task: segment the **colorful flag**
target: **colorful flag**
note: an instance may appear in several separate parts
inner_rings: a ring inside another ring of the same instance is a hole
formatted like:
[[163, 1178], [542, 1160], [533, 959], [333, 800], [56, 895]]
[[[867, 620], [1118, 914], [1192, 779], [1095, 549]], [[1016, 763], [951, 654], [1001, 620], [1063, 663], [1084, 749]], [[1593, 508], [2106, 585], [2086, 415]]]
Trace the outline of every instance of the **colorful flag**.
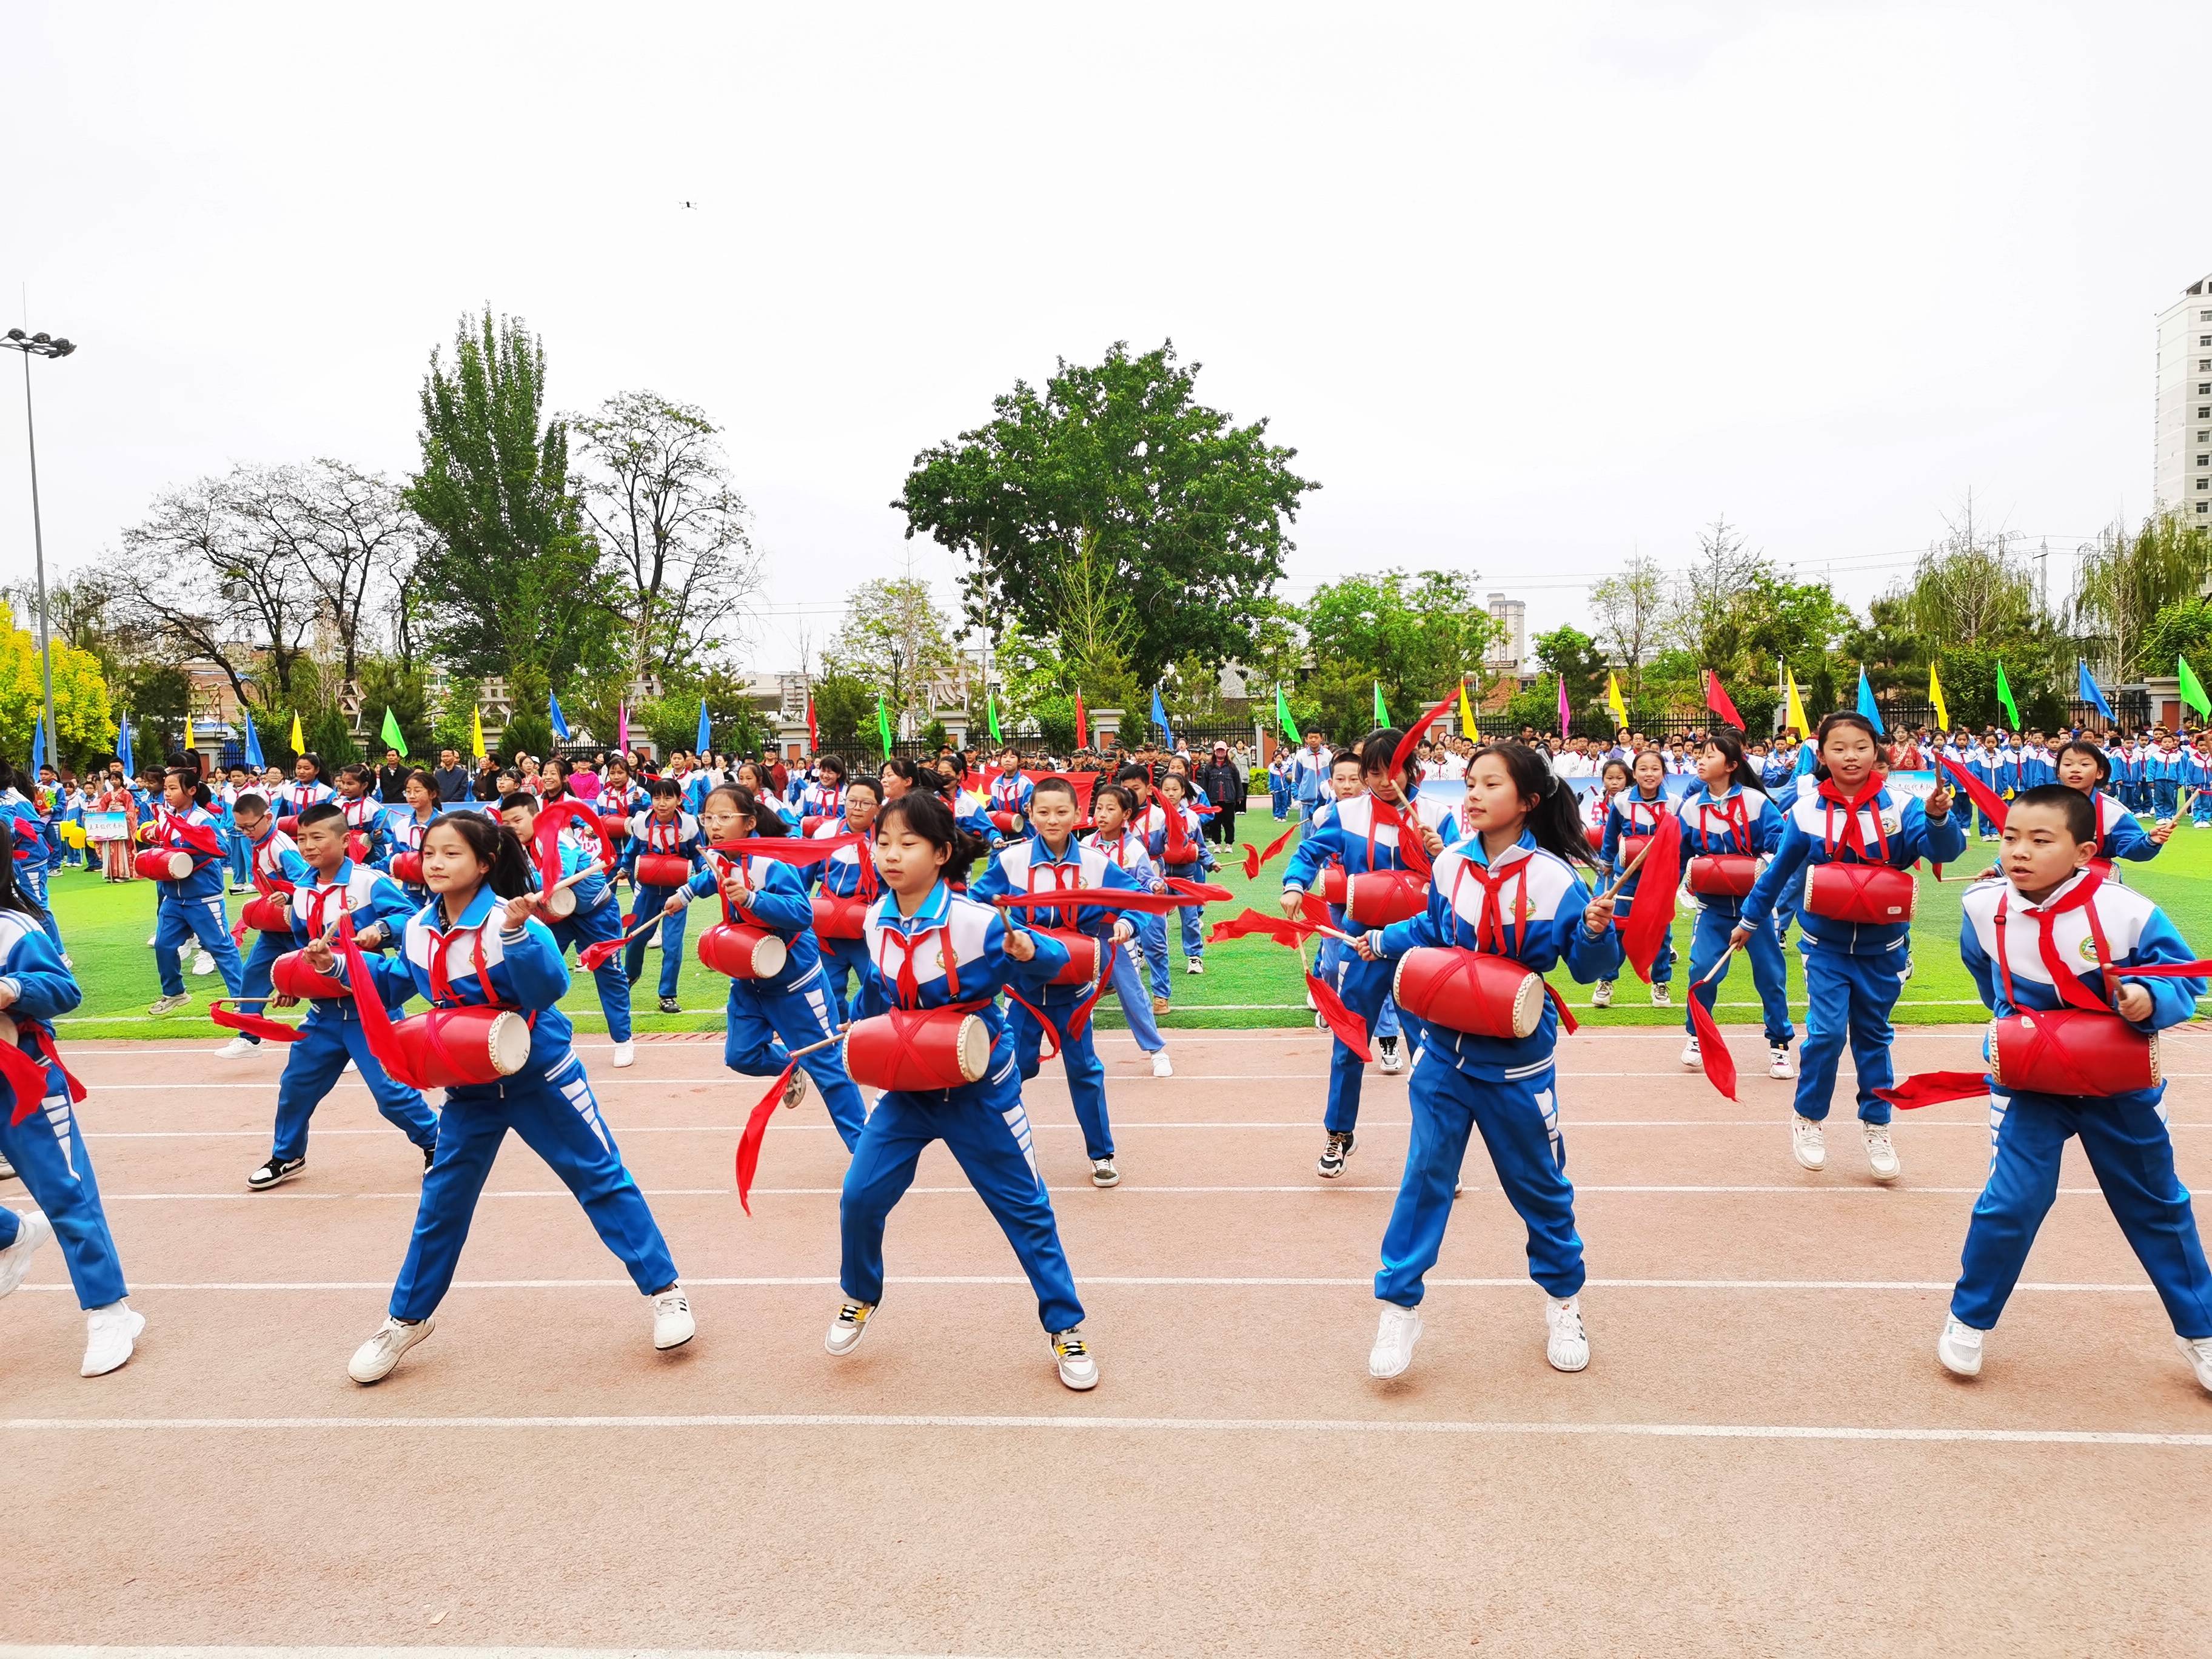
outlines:
[[1858, 684], [1856, 703], [1856, 711], [1869, 720], [1878, 735], [1886, 735], [1886, 730], [1865, 670], [1862, 665]]
[[196, 752], [194, 722], [188, 710], [184, 717], [183, 725], [184, 730], [183, 746], [187, 752]]
[[555, 740], [566, 743], [570, 738], [569, 728], [557, 701], [557, 696], [549, 690], [549, 721]]
[[46, 763], [47, 750], [46, 719], [42, 710], [36, 722], [31, 755], [30, 769], [33, 781]]
[[1802, 740], [1810, 741], [1814, 730], [1806, 716], [1799, 690], [1794, 679], [1794, 671], [1786, 670], [1787, 691], [1785, 720], [1787, 727], [1795, 730]]
[[810, 688], [807, 695], [805, 714], [809, 741], [808, 746], [810, 753], [819, 754], [818, 724]]
[[[989, 738], [995, 746], [1003, 741], [996, 710], [994, 695], [987, 690], [987, 727]], [[812, 704], [810, 697], [808, 708], [809, 712], [810, 735], [813, 730]]]
[[2212, 718], [2212, 697], [2209, 697], [2204, 688], [2185, 658], [2177, 658], [2177, 663], [2179, 696], [2185, 703], [2197, 711], [2201, 717]]
[[1940, 730], [1948, 732], [1952, 729], [1946, 701], [1938, 677], [1936, 665], [1932, 660], [1929, 666], [1929, 696], [1936, 714]]
[[1480, 736], [1474, 714], [1463, 679], [1458, 689], [1457, 709], [1462, 736], [1471, 741], [1478, 741]]
[[1279, 682], [1277, 688], [1276, 714], [1279, 732], [1293, 744], [1301, 742], [1302, 738], [1291, 714], [1282, 688]]
[[387, 748], [396, 750], [404, 758], [409, 757], [409, 752], [403, 732], [388, 704], [385, 709], [380, 737]]
[[2021, 724], [2018, 708], [2001, 660], [1996, 666], [1996, 696], [2010, 717], [2013, 727], [2017, 731]]
[[1386, 705], [1378, 681], [1373, 682], [1373, 704], [1372, 717], [1375, 728], [1378, 730], [1387, 728], [1390, 724]]
[[1153, 724], [1162, 732], [1170, 747], [1173, 741], [1171, 726], [1158, 689], [1156, 685], [1152, 695], [1151, 717]]
[[127, 782], [135, 774], [133, 750], [129, 716], [125, 714], [120, 720], [116, 754], [123, 767]]
[[1628, 728], [1630, 722], [1624, 699], [1615, 675], [1609, 671], [1607, 701], [1608, 708], [1613, 714], [1617, 731]]
[[1709, 669], [1705, 672], [1707, 708], [1739, 730], [1744, 730], [1746, 724], [1721, 682], [1717, 672]]
[[1558, 710], [1559, 735], [1563, 738], [1568, 735], [1571, 721], [1571, 706], [1562, 672], [1558, 679]]
[[1087, 716], [1081, 693], [1079, 689], [1075, 695], [1075, 718], [1077, 745], [1079, 749], [1089, 747]]
[[295, 709], [292, 720], [289, 738], [289, 746], [295, 757], [306, 752], [305, 744], [300, 716]]
[[[626, 758], [630, 752], [629, 734], [629, 717], [625, 699], [618, 702], [617, 727], [617, 749]], [[811, 704], [810, 697], [809, 709], [811, 720]]]
[[703, 756], [711, 747], [711, 727], [706, 697], [702, 693], [694, 752]]
[[2088, 670], [2085, 660], [2077, 659], [2077, 696], [2080, 700], [2094, 704], [2108, 724], [2117, 724], [2117, 719], [2104, 695]]
[[479, 761], [488, 758], [488, 755], [483, 727], [480, 708], [472, 706], [471, 748], [472, 756]]
[[248, 767], [258, 770], [265, 768], [266, 763], [250, 709], [242, 710], [245, 726], [244, 758]]
[[889, 758], [892, 752], [894, 738], [892, 728], [883, 692], [879, 690], [878, 709], [879, 736], [885, 757]]

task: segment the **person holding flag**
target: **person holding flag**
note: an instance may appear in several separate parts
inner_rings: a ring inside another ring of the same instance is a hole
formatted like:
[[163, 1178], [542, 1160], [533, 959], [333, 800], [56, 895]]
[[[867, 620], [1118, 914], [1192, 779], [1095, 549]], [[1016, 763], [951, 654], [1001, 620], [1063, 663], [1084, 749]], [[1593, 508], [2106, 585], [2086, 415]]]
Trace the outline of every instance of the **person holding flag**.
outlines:
[[[1615, 915], [1624, 920], [1632, 913], [1644, 880], [1643, 870], [1635, 867], [1662, 823], [1675, 810], [1666, 793], [1667, 764], [1661, 750], [1646, 748], [1637, 757], [1631, 769], [1631, 785], [1612, 799], [1607, 807], [1598, 860], [1601, 879], [1619, 875]], [[1649, 974], [1650, 1003], [1655, 1007], [1669, 1007], [1675, 955], [1669, 927], [1659, 932]], [[1609, 1007], [1616, 981], [1601, 977], [1593, 988], [1592, 1006]], [[1671, 903], [1674, 878], [1670, 873], [1650, 896], [1654, 903]]]
[[213, 959], [232, 998], [243, 994], [243, 962], [229, 930], [224, 896], [227, 858], [214, 816], [207, 810], [210, 793], [194, 768], [178, 767], [165, 771], [161, 802], [156, 810], [150, 838], [153, 848], [186, 855], [190, 868], [182, 878], [159, 881], [155, 954], [162, 995], [149, 1009], [155, 1018], [173, 1012], [189, 1004], [179, 963], [180, 946], [191, 939]]
[[[1689, 950], [1687, 1002], [1696, 1002], [1710, 1013], [1728, 973], [1729, 942], [1741, 906], [1733, 873], [1717, 867], [1720, 860], [1734, 860], [1747, 875], [1751, 861], [1773, 854], [1782, 835], [1784, 819], [1759, 787], [1736, 737], [1723, 732], [1710, 735], [1697, 754], [1698, 783], [1677, 807], [1692, 901], [1698, 909]], [[1760, 999], [1770, 1053], [1770, 1078], [1787, 1081], [1795, 1076], [1789, 1049], [1795, 1036], [1787, 999], [1786, 973], [1778, 940], [1771, 927], [1755, 930], [1747, 945], [1755, 990]], [[1686, 1068], [1703, 1065], [1695, 1015], [1686, 1008], [1686, 1030], [1690, 1033], [1680, 1059]]]

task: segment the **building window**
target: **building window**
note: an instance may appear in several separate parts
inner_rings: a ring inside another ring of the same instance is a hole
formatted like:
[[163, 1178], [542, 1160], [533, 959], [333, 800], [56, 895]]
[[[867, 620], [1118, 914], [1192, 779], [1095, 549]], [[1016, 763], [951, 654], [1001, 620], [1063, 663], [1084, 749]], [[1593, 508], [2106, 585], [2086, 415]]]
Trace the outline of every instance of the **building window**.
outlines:
[[2198, 419], [2212, 419], [2212, 406], [2200, 406], [2198, 411]]

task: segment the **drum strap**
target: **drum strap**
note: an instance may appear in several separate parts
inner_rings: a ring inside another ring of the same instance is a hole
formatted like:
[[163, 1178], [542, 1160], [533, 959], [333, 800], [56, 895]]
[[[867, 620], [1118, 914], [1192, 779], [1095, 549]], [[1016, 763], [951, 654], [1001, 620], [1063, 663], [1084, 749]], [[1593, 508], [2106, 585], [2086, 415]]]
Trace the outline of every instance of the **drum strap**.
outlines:
[[342, 885], [326, 886], [318, 885], [308, 890], [308, 903], [307, 913], [309, 931], [313, 935], [320, 936], [326, 927], [326, 912], [329, 902], [334, 896], [339, 901], [339, 909], [342, 913], [350, 909], [349, 895], [347, 888]]
[[[1039, 865], [1032, 857], [1025, 878], [1027, 891], [1033, 895], [1039, 890], [1038, 877], [1041, 871], [1051, 871], [1050, 891], [1062, 891], [1082, 887], [1081, 863]], [[1049, 911], [1048, 917], [1032, 913], [1032, 921], [1037, 925], [1050, 927], [1073, 927], [1078, 925], [1076, 914], [1066, 907], [1039, 907]]]
[[[2093, 898], [2102, 878], [2092, 871], [2069, 893], [2035, 914], [2037, 952], [2063, 1002], [2079, 1010], [2105, 1013], [2113, 1012], [2112, 1005], [2095, 997], [2059, 954], [2055, 943], [2053, 921], [2057, 915], [2083, 908], [2100, 970], [2108, 969], [2112, 959]], [[2007, 1001], [2018, 1008], [2008, 960], [2008, 913], [2011, 894], [2009, 890], [1999, 899], [1994, 921], [1999, 973]]]

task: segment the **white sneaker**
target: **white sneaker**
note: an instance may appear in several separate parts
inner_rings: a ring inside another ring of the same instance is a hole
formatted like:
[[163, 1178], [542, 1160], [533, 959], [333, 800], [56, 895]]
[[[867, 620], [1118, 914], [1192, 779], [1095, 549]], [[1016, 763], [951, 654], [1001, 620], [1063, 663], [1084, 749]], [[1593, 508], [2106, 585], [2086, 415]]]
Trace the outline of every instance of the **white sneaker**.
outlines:
[[1377, 1045], [1382, 1071], [1387, 1074], [1401, 1074], [1407, 1067], [1402, 1039], [1395, 1036], [1378, 1039]]
[[1610, 980], [1600, 980], [1594, 988], [1590, 1005], [1595, 1008], [1606, 1008], [1611, 1006], [1615, 982]]
[[1589, 1345], [1576, 1297], [1571, 1297], [1563, 1301], [1547, 1297], [1546, 1315], [1547, 1331], [1546, 1358], [1553, 1369], [1568, 1374], [1586, 1369], [1589, 1360]]
[[349, 1059], [341, 1066], [341, 1075], [349, 1073], [357, 1073], [359, 1069], [357, 1062]]
[[1893, 1145], [1889, 1124], [1862, 1121], [1863, 1135], [1871, 1173], [1876, 1181], [1885, 1182], [1895, 1180], [1901, 1172], [1901, 1164]]
[[809, 1074], [803, 1069], [795, 1070], [783, 1091], [780, 1105], [785, 1109], [794, 1109], [805, 1101], [807, 1096]]
[[1970, 1377], [1978, 1376], [1982, 1367], [1984, 1332], [1965, 1325], [1954, 1316], [1948, 1316], [1937, 1345], [1937, 1358], [1946, 1370], [1957, 1376]]
[[1788, 1046], [1784, 1044], [1770, 1044], [1770, 1064], [1768, 1076], [1774, 1080], [1790, 1080], [1795, 1078], [1796, 1073]]
[[656, 928], [647, 936], [646, 950], [650, 951], [661, 949], [659, 930]]
[[146, 1327], [146, 1318], [121, 1301], [106, 1307], [92, 1310], [87, 1314], [87, 1343], [81, 1367], [81, 1376], [91, 1377], [105, 1375], [121, 1368], [133, 1355], [136, 1340]]
[[1192, 957], [1186, 961], [1185, 971], [1188, 975], [1201, 975], [1204, 971], [1202, 958]]
[[7, 1297], [20, 1286], [27, 1273], [33, 1253], [53, 1235], [52, 1226], [41, 1212], [35, 1210], [18, 1214], [19, 1231], [13, 1243], [0, 1250], [0, 1297]]
[[163, 995], [149, 1006], [149, 1015], [155, 1017], [164, 1016], [189, 1006], [192, 999], [188, 992], [172, 996]]
[[7, 1162], [4, 1157], [0, 1157], [0, 1181], [16, 1179], [16, 1171], [12, 1164]]
[[1151, 1056], [1152, 1075], [1156, 1078], [1169, 1078], [1174, 1075], [1173, 1066], [1165, 1048], [1157, 1051]]
[[653, 1345], [657, 1351], [667, 1351], [687, 1344], [696, 1335], [696, 1323], [686, 1295], [679, 1285], [652, 1297]]
[[349, 1363], [348, 1374], [356, 1382], [366, 1386], [378, 1382], [389, 1375], [407, 1351], [428, 1336], [434, 1328], [434, 1317], [427, 1316], [422, 1321], [410, 1324], [389, 1316], [376, 1333], [358, 1348]]
[[1650, 987], [1650, 1004], [1656, 1008], [1671, 1006], [1671, 992], [1668, 981], [1654, 981]]
[[1680, 1057], [1680, 1063], [1686, 1069], [1701, 1069], [1702, 1060], [1698, 1041], [1694, 1036], [1686, 1041]]
[[1097, 1366], [1077, 1327], [1051, 1334], [1050, 1341], [1060, 1380], [1073, 1391], [1087, 1391], [1096, 1387], [1100, 1377]]
[[1826, 1157], [1823, 1122], [1797, 1115], [1793, 1118], [1791, 1130], [1793, 1155], [1801, 1166], [1809, 1170], [1818, 1171], [1824, 1168]]
[[214, 1052], [215, 1057], [222, 1059], [234, 1059], [246, 1057], [258, 1052], [259, 1044], [240, 1033]]
[[150, 935], [146, 943], [149, 948], [155, 946], [158, 942], [158, 931], [154, 934]]
[[1370, 1376], [1386, 1380], [1401, 1376], [1409, 1367], [1415, 1346], [1424, 1329], [1419, 1310], [1387, 1303], [1382, 1310], [1376, 1334], [1369, 1359]]
[[191, 970], [195, 976], [206, 976], [216, 972], [216, 964], [215, 959], [203, 950], [197, 957]]
[[613, 1045], [611, 1065], [617, 1068], [627, 1068], [635, 1064], [635, 1048], [633, 1042], [624, 1041]]
[[876, 1305], [848, 1300], [842, 1304], [825, 1338], [825, 1347], [831, 1355], [842, 1356], [849, 1353], [860, 1344]]
[[2189, 1339], [2177, 1335], [2175, 1339], [2177, 1346], [2191, 1366], [2197, 1382], [2209, 1393], [2212, 1393], [2212, 1338]]
[[1117, 1186], [1121, 1177], [1111, 1156], [1092, 1161], [1091, 1182], [1095, 1188], [1108, 1188]]

